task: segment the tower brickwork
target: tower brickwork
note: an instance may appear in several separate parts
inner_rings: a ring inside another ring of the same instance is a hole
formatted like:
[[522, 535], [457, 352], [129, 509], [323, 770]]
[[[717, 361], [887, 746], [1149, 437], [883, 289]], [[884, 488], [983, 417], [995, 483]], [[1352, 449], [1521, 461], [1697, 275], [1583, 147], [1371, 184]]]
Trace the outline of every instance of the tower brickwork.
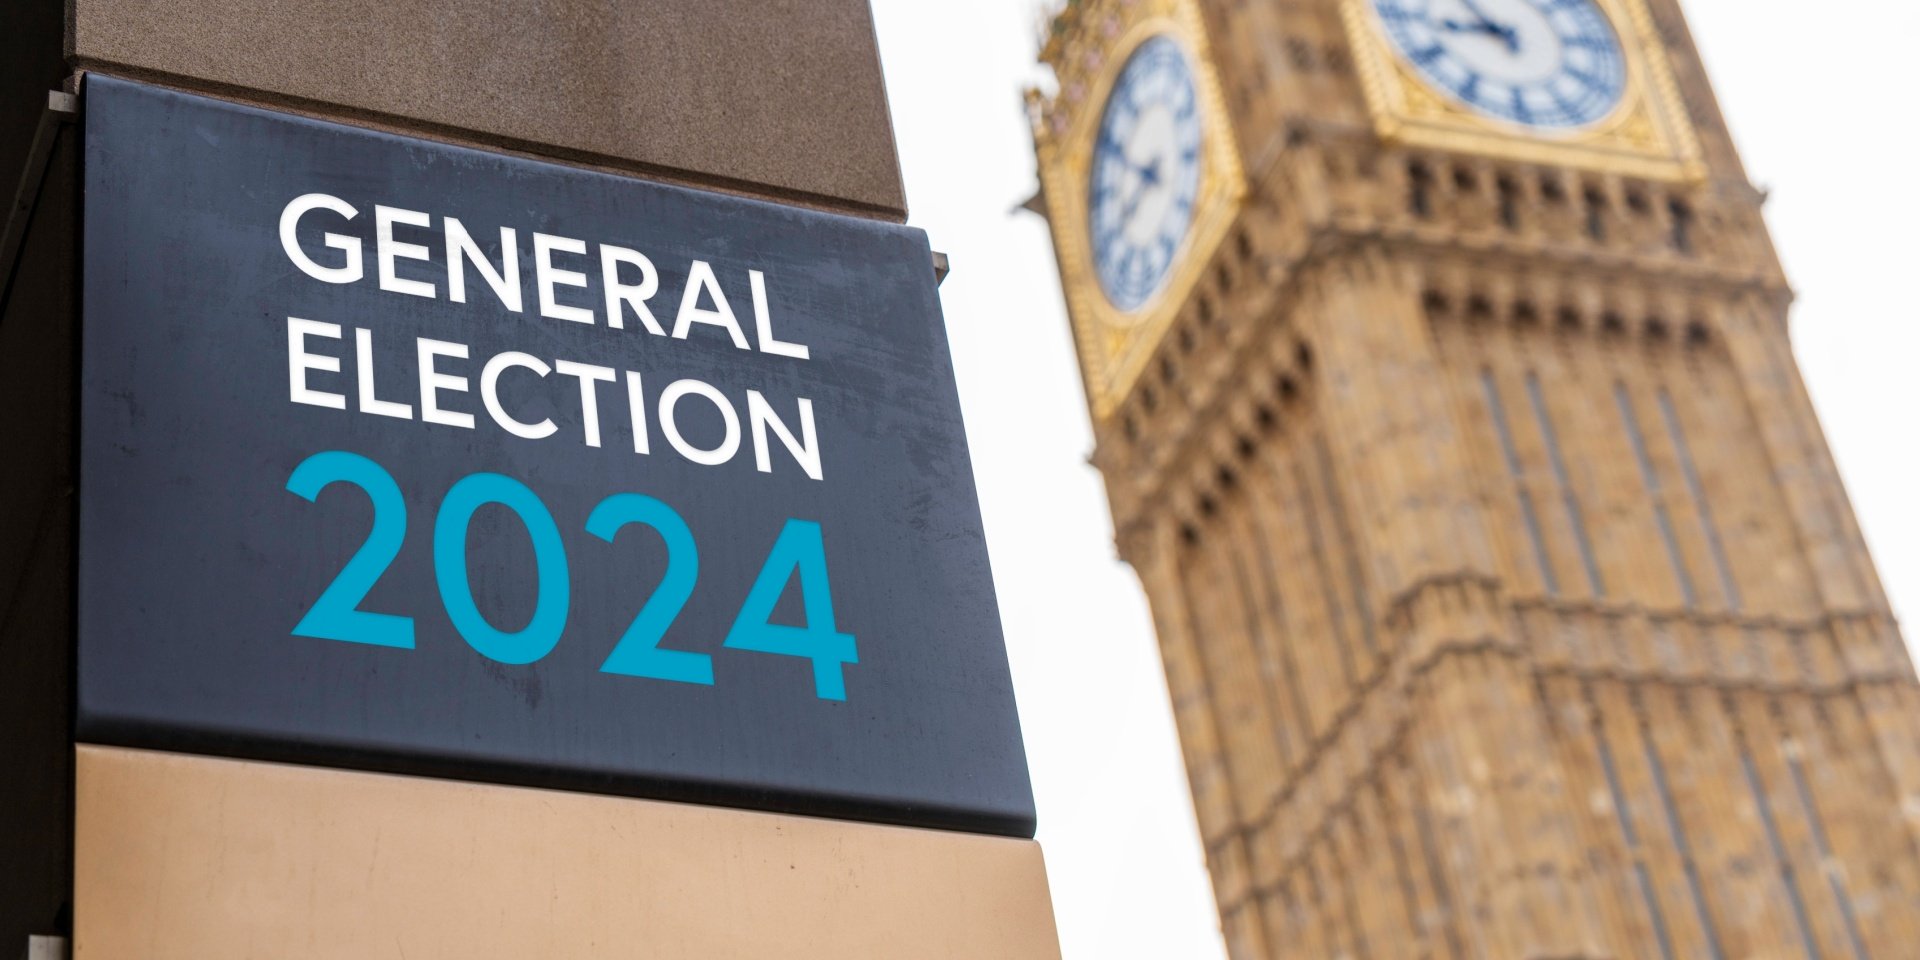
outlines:
[[[1458, 1], [1279, 0], [1258, 3], [1085, 0], [1056, 17], [1042, 55], [1058, 85], [1029, 97], [1047, 204], [1075, 329], [1119, 546], [1149, 595], [1224, 933], [1233, 958], [1897, 958], [1920, 942], [1920, 688], [1788, 345], [1789, 290], [1680, 11], [1674, 0], [1592, 2], [1625, 49], [1622, 88], [1605, 118], [1543, 132], [1423, 86], [1420, 38], [1522, 48], [1529, 8], [1560, 25], [1559, 4], [1516, 0], [1451, 9]], [[1194, 97], [1206, 125], [1195, 211], [1154, 299], [1127, 310], [1102, 285], [1129, 271], [1125, 231], [1168, 174], [1160, 159], [1127, 153], [1129, 96], [1128, 49], [1157, 30], [1180, 37], [1194, 64]], [[1102, 241], [1103, 150], [1141, 186], [1120, 204], [1121, 240]], [[1418, 14], [1429, 30], [1396, 51], [1389, 26]]]

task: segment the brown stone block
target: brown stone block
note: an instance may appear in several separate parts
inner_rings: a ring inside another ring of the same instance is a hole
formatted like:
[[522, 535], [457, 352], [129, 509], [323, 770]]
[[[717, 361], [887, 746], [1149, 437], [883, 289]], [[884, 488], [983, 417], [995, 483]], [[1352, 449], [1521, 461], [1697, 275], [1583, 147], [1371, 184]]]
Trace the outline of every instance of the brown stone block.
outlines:
[[78, 749], [74, 955], [85, 960], [211, 960], [405, 957], [475, 960], [533, 957], [763, 958], [1052, 960], [1059, 955], [1040, 847], [1025, 841], [616, 798], [81, 745]]
[[544, 5], [481, 0], [320, 0], [169, 0], [71, 0], [68, 49], [75, 65], [432, 132], [453, 132], [488, 143], [780, 197], [805, 198], [904, 221], [905, 203], [869, 4], [861, 0], [639, 0], [621, 3]]

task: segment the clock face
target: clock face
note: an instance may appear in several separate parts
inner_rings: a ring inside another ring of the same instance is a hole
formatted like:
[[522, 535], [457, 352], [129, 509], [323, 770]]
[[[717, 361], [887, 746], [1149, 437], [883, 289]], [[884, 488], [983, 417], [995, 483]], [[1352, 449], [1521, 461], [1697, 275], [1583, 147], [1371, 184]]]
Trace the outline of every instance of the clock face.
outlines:
[[1176, 41], [1162, 34], [1141, 43], [1119, 72], [1105, 106], [1093, 150], [1088, 201], [1091, 250], [1099, 282], [1110, 303], [1123, 312], [1136, 311], [1163, 287], [1192, 223], [1201, 170], [1202, 134], [1195, 80], [1186, 55]]
[[1396, 50], [1430, 83], [1473, 110], [1498, 119], [1539, 129], [1569, 129], [1587, 125], [1605, 118], [1622, 99], [1626, 69], [1619, 38], [1594, 0], [1371, 0]]

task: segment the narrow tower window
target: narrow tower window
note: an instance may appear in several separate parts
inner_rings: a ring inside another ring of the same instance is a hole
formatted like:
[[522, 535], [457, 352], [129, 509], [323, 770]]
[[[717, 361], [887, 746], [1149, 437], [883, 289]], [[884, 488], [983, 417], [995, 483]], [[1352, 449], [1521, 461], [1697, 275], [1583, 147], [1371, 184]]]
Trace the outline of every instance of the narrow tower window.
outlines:
[[1523, 470], [1511, 434], [1507, 417], [1496, 383], [1490, 370], [1482, 369], [1481, 384], [1498, 437], [1504, 458], [1515, 487], [1517, 497], [1547, 595], [1558, 596], [1559, 588], [1532, 497], [1526, 485]]
[[1711, 507], [1698, 475], [1673, 403], [1668, 392], [1663, 388], [1657, 394], [1658, 404], [1681, 469], [1683, 479], [1696, 509], [1723, 592], [1728, 609], [1737, 612], [1742, 608], [1742, 599], [1714, 521]]
[[1778, 828], [1771, 803], [1752, 758], [1744, 736], [1736, 731], [1743, 774], [1756, 804], [1769, 845], [1776, 861], [1781, 882], [1793, 909], [1804, 952], [1810, 960], [1819, 960], [1820, 953], [1814, 939], [1808, 912], [1797, 883], [1785, 845]]
[[[1822, 818], [1804, 771], [1798, 744], [1790, 739], [1782, 742], [1782, 749], [1801, 805], [1810, 825], [1813, 838], [1823, 862], [1829, 862], [1834, 859]], [[1846, 926], [1853, 956], [1858, 960], [1869, 960], [1870, 956], [1860, 931], [1854, 909], [1840, 872], [1827, 869], [1826, 875]]]
[[1578, 549], [1589, 588], [1595, 598], [1605, 597], [1606, 592], [1579, 502], [1566, 467], [1538, 377], [1531, 370], [1525, 379], [1531, 405], [1558, 485], [1562, 493], [1563, 504]]
[[1423, 220], [1431, 215], [1431, 200], [1430, 195], [1433, 184], [1433, 175], [1426, 165], [1416, 161], [1409, 164], [1408, 170], [1409, 190], [1409, 211], [1415, 216]]
[[1704, 889], [1677, 806], [1674, 801], [1664, 765], [1642, 715], [1640, 725], [1640, 733], [1643, 750], [1676, 852], [1680, 857], [1696, 912], [1703, 931], [1712, 960], [1725, 960], [1726, 956], [1721, 944], [1708, 906]]
[[[1281, 762], [1289, 769], [1294, 767], [1296, 750], [1289, 727], [1283, 716], [1285, 700], [1276, 682], [1276, 674], [1280, 673], [1277, 652], [1285, 647], [1284, 638], [1269, 637], [1260, 613], [1259, 604], [1241, 558], [1230, 555], [1226, 562], [1232, 573], [1234, 591], [1240, 601], [1243, 625], [1260, 664], [1260, 670], [1268, 698], [1273, 701], [1269, 716]], [[1304, 732], [1310, 738], [1313, 732], [1309, 726]], [[1260, 536], [1250, 538], [1257, 544]]]
[[1299, 677], [1300, 672], [1293, 656], [1293, 644], [1286, 642], [1287, 607], [1280, 586], [1280, 574], [1269, 547], [1271, 533], [1263, 526], [1259, 534], [1251, 539], [1258, 568], [1258, 578], [1265, 586], [1267, 607], [1273, 622], [1280, 625], [1282, 636], [1278, 638], [1277, 654], [1294, 719], [1303, 735], [1309, 742], [1313, 739], [1314, 729], [1310, 711]]
[[1331, 450], [1323, 433], [1316, 433], [1314, 438], [1321, 483], [1327, 493], [1329, 506], [1333, 515], [1334, 529], [1346, 561], [1348, 585], [1356, 615], [1360, 619], [1363, 643], [1370, 654], [1379, 654], [1375, 621], [1366, 588], [1365, 573], [1359, 551], [1359, 542], [1350, 525], [1346, 505], [1334, 472]]
[[1657, 523], [1685, 605], [1689, 608], [1697, 607], [1697, 592], [1686, 566], [1663, 496], [1659, 476], [1650, 458], [1630, 399], [1624, 384], [1615, 383], [1615, 398], [1625, 431], [1629, 437]]
[[1668, 205], [1670, 218], [1670, 242], [1674, 250], [1680, 253], [1687, 254], [1693, 251], [1692, 231], [1693, 214], [1689, 205], [1683, 200], [1676, 198], [1670, 200]]
[[1519, 189], [1517, 183], [1509, 177], [1502, 175], [1496, 181], [1496, 188], [1499, 206], [1499, 215], [1501, 223], [1509, 230], [1517, 229], [1519, 222]]
[[1606, 199], [1599, 189], [1590, 186], [1583, 193], [1586, 218], [1585, 225], [1588, 236], [1595, 241], [1604, 241], [1606, 236], [1605, 223]]
[[1357, 679], [1343, 605], [1334, 586], [1336, 580], [1329, 558], [1328, 537], [1322, 526], [1322, 511], [1326, 506], [1319, 496], [1308, 468], [1302, 457], [1294, 461], [1294, 479], [1301, 498], [1301, 515], [1307, 534], [1313, 565], [1326, 594], [1323, 598], [1331, 632], [1344, 678], [1350, 687]]
[[[1640, 840], [1619, 774], [1617, 764], [1604, 730], [1593, 716], [1590, 731], [1596, 742], [1598, 755], [1610, 795], [1615, 816], [1625, 842], [1643, 900], [1648, 910], [1651, 924], [1663, 958], [1672, 960], [1676, 957], [1660, 901], [1640, 846]], [[1588, 691], [1588, 713], [1592, 717], [1591, 691]]]

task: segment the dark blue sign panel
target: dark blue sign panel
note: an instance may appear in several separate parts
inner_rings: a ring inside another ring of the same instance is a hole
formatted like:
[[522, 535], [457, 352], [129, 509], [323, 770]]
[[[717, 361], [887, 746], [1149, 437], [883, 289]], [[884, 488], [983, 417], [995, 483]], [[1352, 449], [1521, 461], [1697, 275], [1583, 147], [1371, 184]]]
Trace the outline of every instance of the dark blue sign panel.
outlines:
[[925, 238], [920, 231], [385, 135], [94, 76], [86, 85], [78, 730], [84, 740], [485, 779], [1030, 836], [1032, 803], [960, 414]]

